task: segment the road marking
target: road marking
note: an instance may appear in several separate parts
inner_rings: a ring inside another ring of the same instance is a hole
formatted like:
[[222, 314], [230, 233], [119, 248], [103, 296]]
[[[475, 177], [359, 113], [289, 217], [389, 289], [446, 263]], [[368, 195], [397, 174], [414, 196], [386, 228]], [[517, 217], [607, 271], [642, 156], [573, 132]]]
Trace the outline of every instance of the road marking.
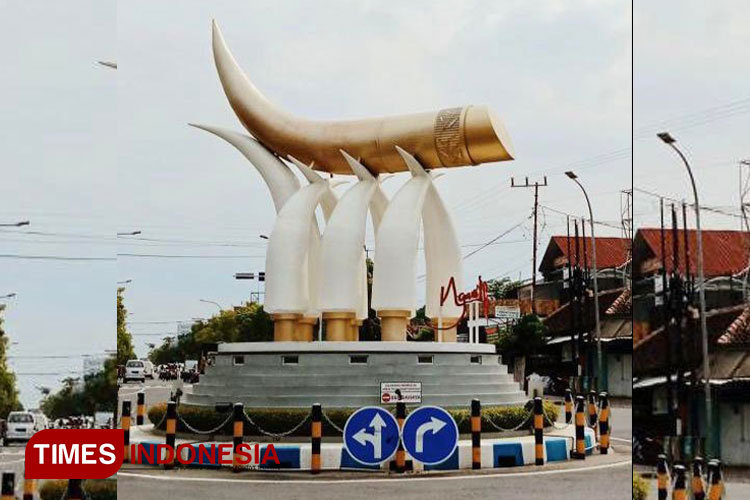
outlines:
[[632, 459], [618, 462], [589, 467], [580, 467], [576, 468], [508, 473], [500, 473], [476, 475], [443, 476], [427, 477], [415, 477], [372, 479], [311, 480], [245, 479], [212, 478], [200, 477], [188, 477], [158, 476], [150, 474], [145, 474], [125, 472], [118, 472], [117, 476], [169, 481], [203, 482], [208, 483], [271, 484], [336, 484], [359, 483], [412, 481], [465, 480], [496, 479], [500, 477], [518, 477], [548, 475], [556, 475], [568, 473], [585, 472], [612, 468], [627, 465], [632, 465]]
[[632, 439], [619, 438], [615, 437], [610, 437], [610, 440], [618, 441], [623, 442], [632, 443]]

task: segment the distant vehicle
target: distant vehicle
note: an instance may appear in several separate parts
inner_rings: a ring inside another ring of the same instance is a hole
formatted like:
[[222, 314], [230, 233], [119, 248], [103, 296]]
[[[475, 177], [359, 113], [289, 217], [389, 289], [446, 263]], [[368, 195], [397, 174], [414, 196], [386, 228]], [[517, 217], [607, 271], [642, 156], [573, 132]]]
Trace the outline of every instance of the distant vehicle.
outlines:
[[126, 384], [129, 380], [137, 380], [143, 382], [145, 382], [146, 377], [145, 372], [145, 363], [140, 360], [128, 360], [125, 366], [125, 373], [123, 379]]
[[9, 413], [7, 421], [7, 430], [3, 440], [3, 445], [6, 446], [13, 441], [28, 441], [38, 429], [38, 424], [33, 414], [29, 412], [17, 411]]
[[197, 383], [199, 378], [198, 367], [198, 360], [186, 360], [183, 369], [181, 373], [181, 380], [186, 383]]
[[144, 374], [145, 378], [149, 378], [153, 380], [154, 378], [154, 366], [152, 362], [147, 360], [143, 360], [144, 366]]
[[37, 431], [47, 429], [49, 426], [49, 421], [44, 414], [39, 412], [33, 413]]
[[108, 429], [112, 428], [112, 424], [113, 414], [110, 412], [95, 412], [94, 417], [94, 427], [98, 429]]

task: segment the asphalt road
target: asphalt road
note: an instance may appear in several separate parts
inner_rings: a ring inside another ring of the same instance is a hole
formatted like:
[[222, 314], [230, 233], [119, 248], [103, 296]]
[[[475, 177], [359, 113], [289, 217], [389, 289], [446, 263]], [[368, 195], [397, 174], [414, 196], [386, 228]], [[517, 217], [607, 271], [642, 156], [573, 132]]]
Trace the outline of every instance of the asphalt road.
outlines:
[[[156, 404], [168, 401], [171, 393], [179, 387], [184, 390], [190, 385], [184, 385], [179, 381], [162, 381], [158, 380], [148, 380], [143, 384], [139, 382], [131, 382], [121, 385], [118, 395], [118, 408], [121, 408], [122, 401], [127, 400], [131, 401], [131, 412], [134, 419], [136, 412], [137, 393], [143, 391], [145, 395], [145, 400], [146, 408]], [[146, 422], [148, 422], [148, 418], [146, 414]]]

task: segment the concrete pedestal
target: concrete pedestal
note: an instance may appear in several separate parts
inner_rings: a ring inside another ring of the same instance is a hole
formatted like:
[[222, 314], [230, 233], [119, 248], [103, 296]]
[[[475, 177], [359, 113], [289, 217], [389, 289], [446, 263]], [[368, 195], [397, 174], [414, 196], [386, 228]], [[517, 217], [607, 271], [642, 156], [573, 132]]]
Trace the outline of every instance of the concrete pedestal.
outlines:
[[398, 310], [382, 310], [377, 312], [381, 320], [381, 340], [389, 342], [402, 342], [406, 341], [406, 329], [410, 314], [410, 311]]
[[247, 408], [282, 407], [308, 407], [317, 402], [325, 408], [353, 408], [369, 405], [380, 405], [380, 383], [385, 382], [420, 382], [422, 387], [422, 404], [469, 409], [471, 399], [479, 398], [483, 406], [520, 405], [526, 403], [526, 397], [491, 345], [483, 344], [423, 342], [315, 342], [276, 342], [219, 344], [217, 352], [198, 383], [186, 387], [182, 402], [187, 404], [211, 406], [219, 402], [242, 402]]
[[349, 341], [351, 336], [351, 323], [354, 318], [354, 313], [346, 312], [324, 312], [322, 317], [325, 323], [325, 335], [326, 341], [340, 342]]
[[301, 318], [299, 314], [288, 313], [286, 314], [273, 314], [272, 316], [274, 327], [274, 341], [277, 342], [295, 341], [295, 332], [298, 319]]
[[311, 342], [314, 337], [314, 328], [317, 322], [317, 317], [301, 317], [297, 322], [295, 328], [294, 336], [294, 340], [302, 342]]

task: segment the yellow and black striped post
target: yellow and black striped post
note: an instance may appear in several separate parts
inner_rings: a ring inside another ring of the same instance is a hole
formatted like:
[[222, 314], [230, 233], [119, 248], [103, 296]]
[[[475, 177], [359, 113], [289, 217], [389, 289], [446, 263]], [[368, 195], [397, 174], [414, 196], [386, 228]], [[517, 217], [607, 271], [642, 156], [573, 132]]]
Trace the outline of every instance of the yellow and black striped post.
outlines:
[[588, 424], [595, 432], [596, 437], [598, 438], [597, 423], [597, 414], [596, 393], [594, 390], [590, 390], [588, 396]]
[[36, 480], [32, 479], [24, 479], [23, 500], [33, 500], [36, 492]]
[[12, 473], [2, 473], [2, 481], [0, 497], [3, 500], [15, 500], [15, 474], [11, 472]]
[[[398, 473], [402, 473], [406, 471], [405, 450], [402, 441], [399, 442], [396, 454], [396, 470]], [[404, 402], [400, 401], [396, 403], [396, 417], [399, 429], [403, 429], [403, 425], [406, 415], [406, 407]]]
[[[175, 451], [176, 435], [177, 404], [173, 401], [169, 401], [167, 405], [166, 424], [166, 443], [171, 449]], [[172, 460], [167, 461], [165, 464], [165, 469], [171, 469], [175, 467], [174, 458], [174, 452], [172, 455]]]
[[669, 475], [666, 455], [660, 454], [657, 459], [657, 496], [658, 500], [667, 500], [669, 484]]
[[479, 399], [473, 399], [471, 402], [471, 426], [472, 448], [472, 469], [481, 469], [481, 404]]
[[539, 466], [544, 464], [544, 455], [543, 432], [543, 403], [541, 397], [534, 397], [534, 427], [535, 449], [535, 464]]
[[703, 459], [700, 457], [695, 457], [692, 467], [692, 474], [691, 487], [693, 498], [695, 500], [705, 500], [705, 486], [703, 478]]
[[312, 407], [311, 440], [311, 474], [318, 474], [321, 469], [321, 449], [322, 427], [322, 408], [319, 403], [315, 403]]
[[233, 472], [240, 472], [242, 469], [241, 464], [239, 462], [239, 455], [238, 453], [243, 442], [244, 428], [244, 407], [243, 403], [235, 403], [233, 407]]
[[609, 421], [610, 417], [610, 410], [609, 406], [608, 395], [606, 392], [601, 392], [599, 398], [600, 402], [599, 421], [599, 445], [601, 454], [607, 454], [610, 446], [610, 425]]
[[137, 393], [137, 406], [136, 425], [140, 426], [144, 424], [145, 410], [145, 392], [141, 391]]
[[575, 447], [572, 456], [575, 459], [585, 459], [586, 455], [585, 450], [585, 426], [584, 403], [584, 397], [579, 395], [576, 399], [575, 428]]
[[84, 496], [82, 486], [82, 479], [69, 479], [67, 490], [67, 500], [83, 500]]
[[722, 481], [720, 462], [717, 460], [711, 460], [708, 464], [709, 477], [708, 496], [708, 500], [721, 500], [723, 493], [723, 479]]
[[686, 470], [684, 465], [678, 464], [674, 466], [674, 474], [675, 478], [672, 495], [672, 500], [687, 500], [687, 491]]
[[565, 423], [568, 424], [572, 422], [573, 416], [573, 398], [571, 389], [567, 388], [565, 391], [564, 401], [565, 415]]
[[127, 463], [130, 461], [130, 438], [131, 416], [131, 401], [125, 399], [122, 403], [121, 427], [124, 432], [124, 462]]

